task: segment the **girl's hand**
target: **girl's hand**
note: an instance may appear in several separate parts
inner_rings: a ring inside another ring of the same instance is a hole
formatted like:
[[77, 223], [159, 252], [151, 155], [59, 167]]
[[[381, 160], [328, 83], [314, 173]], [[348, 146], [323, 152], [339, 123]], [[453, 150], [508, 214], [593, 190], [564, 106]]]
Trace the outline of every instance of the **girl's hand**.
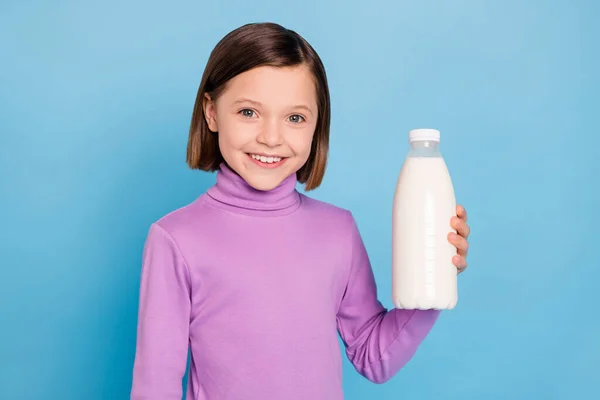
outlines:
[[458, 204], [456, 210], [457, 216], [451, 217], [450, 225], [458, 233], [450, 232], [448, 238], [449, 242], [457, 248], [457, 255], [453, 257], [453, 263], [458, 269], [459, 274], [467, 268], [466, 256], [467, 258], [469, 244], [467, 240], [470, 233], [470, 228], [467, 224], [467, 214], [465, 208]]

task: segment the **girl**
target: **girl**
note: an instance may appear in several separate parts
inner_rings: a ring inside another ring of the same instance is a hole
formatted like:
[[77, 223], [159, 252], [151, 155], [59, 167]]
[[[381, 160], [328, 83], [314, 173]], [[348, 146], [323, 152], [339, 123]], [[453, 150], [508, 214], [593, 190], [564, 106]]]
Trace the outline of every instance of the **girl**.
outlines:
[[[438, 318], [439, 310], [386, 310], [377, 299], [376, 287], [369, 259], [351, 212], [300, 194], [296, 189], [297, 182], [304, 183], [307, 191], [319, 186], [324, 175], [328, 151], [330, 115], [330, 102], [325, 70], [317, 53], [301, 36], [278, 25], [266, 23], [244, 25], [225, 36], [212, 52], [200, 85], [192, 119], [186, 159], [191, 168], [217, 172], [216, 184], [188, 205], [166, 215], [151, 225], [143, 253], [136, 352], [131, 399], [180, 400], [189, 348], [191, 357], [187, 399], [302, 400], [342, 400], [342, 363], [337, 333], [343, 341], [347, 357], [360, 374], [377, 384], [387, 381], [409, 361]], [[465, 210], [460, 206], [450, 224], [459, 234], [449, 233], [449, 240], [457, 247], [459, 256], [453, 260], [460, 273], [466, 267], [468, 229]]]

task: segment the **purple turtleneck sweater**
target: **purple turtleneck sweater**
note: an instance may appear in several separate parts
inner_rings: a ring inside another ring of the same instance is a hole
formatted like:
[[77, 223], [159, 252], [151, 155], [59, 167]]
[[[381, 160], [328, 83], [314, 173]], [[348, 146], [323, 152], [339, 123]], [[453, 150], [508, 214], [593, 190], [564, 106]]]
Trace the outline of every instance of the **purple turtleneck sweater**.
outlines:
[[189, 347], [192, 353], [186, 400], [242, 399], [247, 400], [342, 400], [342, 363], [338, 332], [343, 341], [346, 355], [357, 371], [372, 382], [382, 383], [389, 379], [409, 361], [436, 321], [440, 311], [388, 310], [378, 301], [373, 272], [354, 218], [350, 212], [303, 195], [296, 190], [296, 176], [291, 176], [271, 191], [257, 191], [223, 164], [215, 185], [191, 203], [162, 217], [150, 227], [143, 254], [137, 339], [131, 398], [137, 400], [181, 400]]

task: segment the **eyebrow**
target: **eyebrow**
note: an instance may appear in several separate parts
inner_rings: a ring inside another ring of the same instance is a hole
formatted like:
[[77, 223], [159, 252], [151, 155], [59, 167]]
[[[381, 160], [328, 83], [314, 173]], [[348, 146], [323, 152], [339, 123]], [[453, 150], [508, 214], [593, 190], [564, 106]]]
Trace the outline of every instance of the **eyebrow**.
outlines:
[[[262, 106], [262, 103], [246, 98], [240, 98], [233, 103], [234, 105], [242, 103], [249, 103], [254, 105], [258, 107]], [[312, 115], [313, 113], [311, 109], [307, 106], [303, 104], [299, 104], [292, 107], [294, 109], [302, 109], [307, 111], [308, 112]]]

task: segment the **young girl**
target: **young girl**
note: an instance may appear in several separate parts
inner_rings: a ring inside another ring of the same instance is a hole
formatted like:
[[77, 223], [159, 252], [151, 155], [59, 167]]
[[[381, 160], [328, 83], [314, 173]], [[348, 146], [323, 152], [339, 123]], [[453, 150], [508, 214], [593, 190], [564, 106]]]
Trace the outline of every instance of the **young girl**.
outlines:
[[[248, 24], [226, 35], [212, 52], [201, 82], [193, 113], [186, 160], [192, 168], [217, 172], [217, 183], [190, 204], [172, 212], [152, 224], [144, 247], [136, 350], [131, 399], [181, 400], [189, 348], [192, 355], [186, 399], [303, 400], [342, 400], [342, 362], [337, 334], [344, 342], [346, 355], [359, 373], [376, 384], [387, 381], [409, 361], [434, 324], [440, 311], [385, 309], [378, 300], [373, 272], [352, 213], [301, 194], [296, 189], [297, 182], [304, 183], [307, 191], [320, 186], [325, 170], [329, 142], [330, 102], [325, 70], [316, 52], [300, 35], [275, 24]], [[459, 255], [453, 260], [460, 273], [466, 267], [467, 237], [466, 211], [460, 205], [450, 224], [459, 234], [449, 233], [449, 240], [457, 247]]]

